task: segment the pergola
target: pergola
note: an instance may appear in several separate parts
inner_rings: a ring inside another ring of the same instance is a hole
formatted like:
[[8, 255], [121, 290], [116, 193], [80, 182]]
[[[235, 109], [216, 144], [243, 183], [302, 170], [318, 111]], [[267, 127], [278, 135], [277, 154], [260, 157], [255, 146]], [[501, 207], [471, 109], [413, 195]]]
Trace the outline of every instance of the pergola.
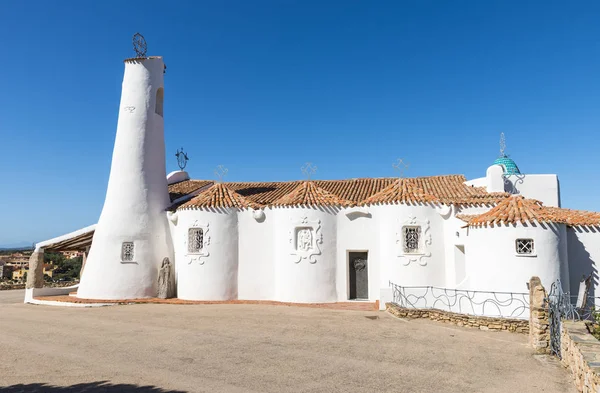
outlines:
[[92, 241], [96, 225], [92, 225], [64, 235], [51, 239], [37, 243], [35, 249], [30, 258], [29, 265], [29, 273], [27, 277], [26, 288], [42, 288], [44, 283], [43, 276], [44, 252], [81, 251], [83, 252], [82, 272], [84, 268], [86, 260]]

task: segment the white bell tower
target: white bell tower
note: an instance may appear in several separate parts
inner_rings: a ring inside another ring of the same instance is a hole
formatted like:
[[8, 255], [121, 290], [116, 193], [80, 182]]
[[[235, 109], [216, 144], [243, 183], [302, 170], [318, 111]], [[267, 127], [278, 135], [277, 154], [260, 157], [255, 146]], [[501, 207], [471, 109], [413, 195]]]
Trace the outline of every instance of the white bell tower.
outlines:
[[146, 57], [143, 37], [137, 33], [134, 39], [137, 57], [124, 60], [125, 67], [118, 121], [110, 174], [105, 201], [82, 276], [77, 297], [92, 299], [131, 299], [157, 296], [158, 270], [164, 257], [168, 257], [173, 262], [173, 249], [165, 210], [170, 204], [166, 177], [163, 110], [163, 84], [165, 68], [162, 57]]

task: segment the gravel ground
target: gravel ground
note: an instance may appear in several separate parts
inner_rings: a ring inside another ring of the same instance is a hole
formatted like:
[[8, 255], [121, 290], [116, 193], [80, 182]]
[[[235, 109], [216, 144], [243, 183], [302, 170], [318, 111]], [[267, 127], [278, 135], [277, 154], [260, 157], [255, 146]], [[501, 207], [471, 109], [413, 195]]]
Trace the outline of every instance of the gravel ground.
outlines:
[[146, 304], [92, 308], [72, 308], [26, 305], [22, 303], [23, 291], [1, 291], [0, 296], [0, 392], [312, 392], [570, 392], [575, 392], [570, 376], [552, 357], [534, 355], [526, 344], [526, 335], [503, 332], [488, 332], [450, 326], [426, 320], [407, 321], [395, 318], [383, 312], [334, 310], [262, 305], [178, 305]]

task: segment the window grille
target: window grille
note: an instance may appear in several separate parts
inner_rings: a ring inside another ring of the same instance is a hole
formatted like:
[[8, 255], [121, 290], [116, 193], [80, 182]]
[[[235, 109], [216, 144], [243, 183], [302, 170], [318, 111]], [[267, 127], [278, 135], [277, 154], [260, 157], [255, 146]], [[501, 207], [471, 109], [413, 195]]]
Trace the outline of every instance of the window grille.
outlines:
[[123, 242], [122, 245], [121, 260], [124, 262], [132, 262], [134, 259], [134, 243], [132, 242]]
[[198, 253], [202, 250], [204, 238], [203, 237], [204, 233], [202, 228], [190, 228], [188, 231], [188, 253]]
[[532, 239], [517, 239], [516, 242], [516, 253], [520, 255], [533, 255], [534, 253], [534, 240]]
[[419, 253], [420, 249], [419, 245], [420, 241], [421, 227], [419, 226], [403, 226], [403, 245], [404, 253], [410, 254], [413, 253]]

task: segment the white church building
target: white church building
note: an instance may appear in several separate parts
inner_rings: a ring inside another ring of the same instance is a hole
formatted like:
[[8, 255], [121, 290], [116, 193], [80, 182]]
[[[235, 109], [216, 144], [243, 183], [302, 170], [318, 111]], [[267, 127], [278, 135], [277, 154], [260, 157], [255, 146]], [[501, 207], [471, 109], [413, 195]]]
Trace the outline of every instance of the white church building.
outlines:
[[166, 174], [163, 117], [164, 65], [162, 57], [139, 57], [126, 60], [117, 130], [105, 202], [97, 225], [37, 244], [36, 254], [62, 246], [82, 244], [73, 241], [87, 236], [85, 262], [76, 296], [83, 299], [133, 299], [157, 297], [159, 270], [165, 257], [171, 261], [175, 297], [187, 300], [265, 300], [300, 303], [367, 301], [384, 303], [391, 300], [390, 284], [505, 292], [527, 292], [526, 284], [532, 276], [539, 276], [547, 288], [559, 278], [565, 290], [576, 289], [582, 276], [594, 273], [594, 290], [597, 283], [596, 269], [600, 259], [600, 214], [561, 208], [558, 176], [525, 174], [504, 154], [480, 178], [468, 180], [460, 174], [413, 178], [371, 178], [269, 182], [226, 182], [194, 179], [184, 170]]

